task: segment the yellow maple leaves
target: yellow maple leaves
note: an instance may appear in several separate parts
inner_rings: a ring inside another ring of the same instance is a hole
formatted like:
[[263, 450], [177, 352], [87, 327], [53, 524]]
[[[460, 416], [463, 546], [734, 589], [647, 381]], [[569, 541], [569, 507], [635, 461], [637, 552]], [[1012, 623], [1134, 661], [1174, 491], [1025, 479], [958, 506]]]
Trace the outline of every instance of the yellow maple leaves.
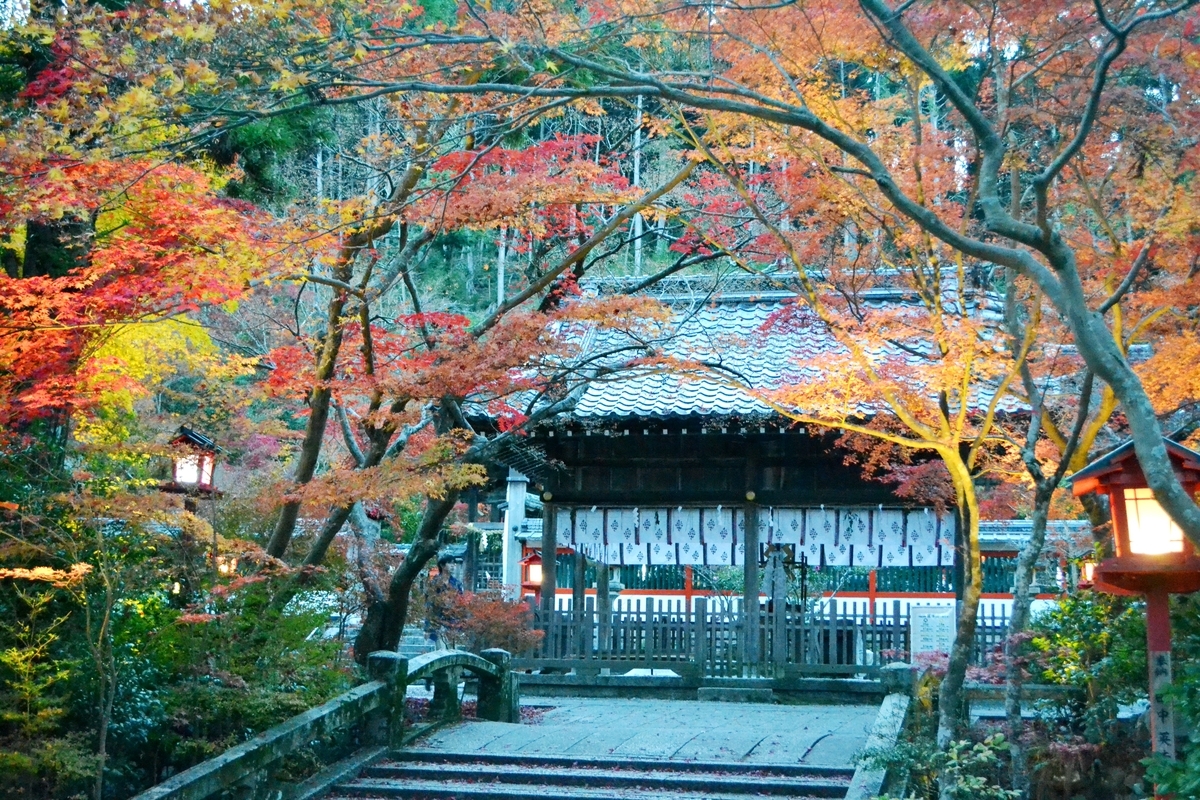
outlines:
[[93, 569], [91, 565], [84, 563], [76, 563], [66, 570], [61, 570], [48, 567], [20, 568], [0, 568], [0, 580], [11, 580], [33, 582], [48, 583], [57, 588], [65, 588], [77, 583], [87, 576]]

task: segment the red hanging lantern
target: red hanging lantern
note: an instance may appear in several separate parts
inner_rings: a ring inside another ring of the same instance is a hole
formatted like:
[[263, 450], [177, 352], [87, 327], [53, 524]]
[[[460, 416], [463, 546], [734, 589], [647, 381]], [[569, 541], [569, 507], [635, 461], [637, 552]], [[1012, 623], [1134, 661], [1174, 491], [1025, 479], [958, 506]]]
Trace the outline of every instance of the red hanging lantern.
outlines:
[[522, 580], [521, 585], [523, 595], [531, 594], [540, 601], [542, 582], [543, 575], [542, 571], [543, 567], [542, 557], [540, 551], [535, 551], [521, 559], [520, 564]]
[[[1091, 576], [1094, 589], [1115, 594], [1143, 594], [1146, 600], [1152, 747], [1155, 753], [1172, 759], [1176, 756], [1173, 710], [1159, 695], [1171, 682], [1169, 594], [1200, 592], [1200, 560], [1195, 547], [1165, 512], [1151, 493], [1130, 441], [1079, 471], [1071, 479], [1075, 497], [1094, 492], [1109, 497], [1113, 528], [1115, 554], [1096, 565]], [[1184, 489], [1193, 497], [1200, 482], [1200, 454], [1166, 438], [1164, 442], [1171, 464]]]

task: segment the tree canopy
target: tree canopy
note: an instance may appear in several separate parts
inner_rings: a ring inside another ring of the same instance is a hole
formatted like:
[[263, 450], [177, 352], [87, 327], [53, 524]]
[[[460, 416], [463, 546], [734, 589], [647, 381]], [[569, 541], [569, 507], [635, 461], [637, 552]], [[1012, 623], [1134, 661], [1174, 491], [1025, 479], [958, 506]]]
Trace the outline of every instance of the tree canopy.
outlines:
[[[1196, 430], [1200, 233], [1195, 176], [1200, 134], [1200, 19], [1191, 2], [836, 2], [444, 2], [387, 4], [366, 0], [216, 1], [6, 5], [0, 48], [0, 526], [0, 606], [23, 622], [4, 633], [27, 712], [2, 733], [41, 792], [67, 794], [86, 779], [96, 800], [143, 785], [162, 769], [113, 752], [136, 740], [122, 725], [132, 686], [171, 684], [170, 702], [184, 703], [199, 672], [214, 680], [252, 681], [247, 660], [218, 646], [220, 625], [267, 665], [297, 645], [296, 604], [320, 591], [356, 599], [364, 618], [354, 654], [398, 644], [415, 585], [507, 447], [567, 409], [580, 386], [622, 366], [713, 372], [661, 355], [670, 313], [642, 291], [673, 274], [751, 274], [796, 291], [796, 303], [759, 333], [819, 326], [840, 348], [796, 367], [805, 381], [744, 388], [791, 422], [839, 432], [849, 458], [913, 498], [951, 505], [963, 523], [967, 585], [937, 727], [940, 747], [963, 733], [959, 701], [982, 586], [978, 522], [1018, 493], [1038, 526], [1063, 511], [1059, 483], [1108, 446], [1129, 436], [1154, 494], [1191, 540], [1200, 544], [1200, 510], [1172, 473], [1161, 438]], [[209, 514], [157, 491], [172, 431], [191, 423], [215, 438], [234, 480]], [[72, 767], [53, 768], [27, 754], [65, 716], [90, 732], [70, 745]], [[171, 681], [139, 673], [138, 650], [164, 630], [203, 667], [165, 655], [153, 662]], [[372, 519], [383, 519], [409, 547], [402, 562], [367, 546]], [[589, 361], [580, 331], [620, 331], [630, 346]], [[1105, 508], [1089, 501], [1086, 513], [1105, 547]], [[622, 291], [597, 295], [586, 288], [596, 278], [622, 278]], [[261, 632], [233, 621], [238, 614], [267, 619]], [[69, 693], [93, 698], [89, 708], [66, 708]], [[243, 570], [216, 571], [218, 560], [235, 558]]]

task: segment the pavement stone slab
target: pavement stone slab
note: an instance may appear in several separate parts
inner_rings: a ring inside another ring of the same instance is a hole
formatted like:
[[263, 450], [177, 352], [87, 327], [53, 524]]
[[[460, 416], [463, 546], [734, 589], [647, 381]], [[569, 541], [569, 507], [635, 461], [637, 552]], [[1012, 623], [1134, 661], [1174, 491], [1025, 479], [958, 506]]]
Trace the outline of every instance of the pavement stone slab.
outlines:
[[457, 753], [509, 753], [604, 757], [619, 756], [684, 760], [773, 764], [805, 764], [852, 767], [854, 755], [863, 747], [878, 710], [874, 705], [820, 705], [717, 704], [691, 701], [591, 698], [538, 698], [538, 705], [552, 705], [537, 724], [515, 725], [470, 720], [430, 734], [421, 747]]

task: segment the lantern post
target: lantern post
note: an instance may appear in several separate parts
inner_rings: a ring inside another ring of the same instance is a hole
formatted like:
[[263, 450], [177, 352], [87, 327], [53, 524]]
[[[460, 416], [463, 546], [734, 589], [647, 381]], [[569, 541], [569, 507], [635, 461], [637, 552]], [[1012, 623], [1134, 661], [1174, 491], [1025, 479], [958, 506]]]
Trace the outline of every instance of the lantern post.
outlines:
[[[1142, 595], [1146, 600], [1151, 742], [1153, 753], [1174, 760], [1176, 749], [1173, 711], [1162, 695], [1172, 681], [1169, 595], [1200, 591], [1200, 554], [1153, 497], [1135, 455], [1130, 441], [1077, 472], [1071, 479], [1074, 496], [1095, 493], [1109, 497], [1115, 553], [1094, 566], [1091, 583], [1096, 590], [1120, 595]], [[1200, 454], [1166, 438], [1164, 441], [1173, 469], [1188, 494], [1194, 496], [1200, 481]]]
[[173, 452], [171, 481], [161, 486], [163, 490], [191, 495], [200, 494], [211, 494], [215, 492], [214, 476], [217, 456], [219, 449], [212, 439], [186, 426], [181, 426], [170, 443]]
[[[216, 462], [220, 449], [212, 439], [186, 426], [181, 426], [169, 444], [172, 450], [171, 463], [171, 479], [159, 485], [161, 491], [184, 495], [184, 510], [199, 514], [198, 497], [206, 496], [213, 500], [222, 495], [215, 483]], [[213, 534], [211, 545], [212, 568], [224, 574], [231, 568], [227, 565], [224, 573], [218, 554], [218, 540], [215, 521], [215, 505], [211, 505]], [[236, 559], [232, 564], [236, 569]]]

